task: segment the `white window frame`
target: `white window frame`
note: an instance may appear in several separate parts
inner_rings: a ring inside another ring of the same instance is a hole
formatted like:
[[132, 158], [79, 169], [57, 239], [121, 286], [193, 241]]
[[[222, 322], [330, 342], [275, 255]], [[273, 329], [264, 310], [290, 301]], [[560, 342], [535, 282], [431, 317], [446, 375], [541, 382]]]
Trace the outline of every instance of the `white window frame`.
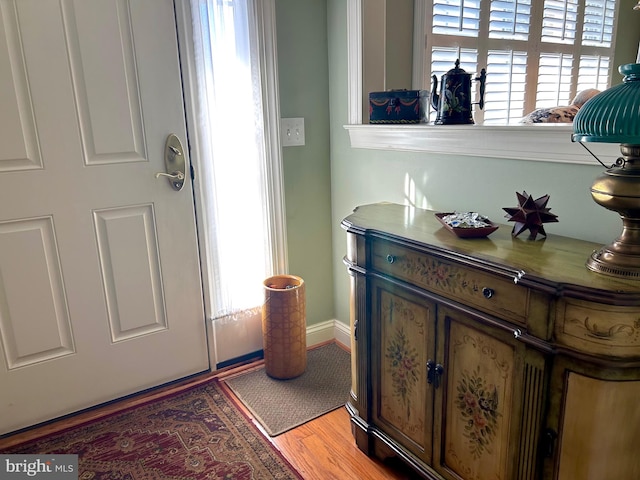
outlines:
[[[469, 156], [591, 165], [597, 165], [596, 161], [581, 145], [571, 142], [572, 125], [551, 124], [495, 126], [471, 125], [378, 125], [362, 124], [362, 0], [348, 0], [347, 10], [348, 72], [348, 124], [343, 126], [348, 132], [352, 148], [465, 155]], [[590, 143], [588, 148], [608, 165], [621, 155], [617, 144]], [[422, 39], [424, 35], [423, 17], [426, 0], [415, 0], [415, 14], [414, 35]], [[414, 84], [419, 84], [415, 80], [423, 78], [424, 67], [421, 52], [414, 54]]]

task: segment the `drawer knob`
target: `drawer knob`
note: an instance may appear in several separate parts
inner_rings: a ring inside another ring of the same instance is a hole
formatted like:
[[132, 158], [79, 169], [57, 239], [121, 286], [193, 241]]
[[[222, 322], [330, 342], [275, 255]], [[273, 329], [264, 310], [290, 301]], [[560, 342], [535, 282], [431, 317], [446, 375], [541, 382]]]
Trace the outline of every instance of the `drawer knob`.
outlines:
[[386, 258], [386, 259], [389, 264], [393, 264], [394, 263], [396, 258], [395, 257], [394, 255], [388, 254]]
[[486, 287], [485, 286], [482, 290], [482, 293], [485, 298], [489, 299], [493, 297], [494, 293], [495, 293], [493, 289]]

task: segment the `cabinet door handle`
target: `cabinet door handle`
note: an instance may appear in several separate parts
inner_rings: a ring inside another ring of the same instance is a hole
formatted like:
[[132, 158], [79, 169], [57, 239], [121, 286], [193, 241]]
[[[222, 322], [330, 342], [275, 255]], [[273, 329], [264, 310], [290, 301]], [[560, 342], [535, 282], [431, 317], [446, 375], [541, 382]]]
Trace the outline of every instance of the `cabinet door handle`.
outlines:
[[354, 322], [353, 330], [354, 340], [357, 341], [358, 339], [358, 321], [357, 318]]
[[433, 384], [436, 389], [440, 386], [441, 377], [444, 372], [444, 368], [440, 363], [436, 364], [433, 360], [429, 359], [426, 364], [427, 368], [427, 380], [428, 384]]
[[394, 255], [388, 254], [386, 257], [386, 259], [389, 264], [393, 264], [395, 262], [396, 258]]
[[552, 458], [554, 453], [555, 447], [555, 442], [557, 438], [557, 434], [553, 429], [547, 428], [543, 433], [543, 451], [544, 455], [548, 458]]
[[495, 292], [493, 289], [486, 287], [485, 286], [482, 290], [482, 293], [485, 298], [488, 299], [492, 298], [494, 296]]
[[427, 374], [427, 380], [428, 384], [432, 384], [434, 381], [435, 367], [435, 363], [433, 360], [429, 359], [427, 362], [426, 366]]
[[444, 372], [444, 367], [440, 364], [435, 365], [434, 385], [436, 389], [440, 386], [441, 382], [441, 378]]

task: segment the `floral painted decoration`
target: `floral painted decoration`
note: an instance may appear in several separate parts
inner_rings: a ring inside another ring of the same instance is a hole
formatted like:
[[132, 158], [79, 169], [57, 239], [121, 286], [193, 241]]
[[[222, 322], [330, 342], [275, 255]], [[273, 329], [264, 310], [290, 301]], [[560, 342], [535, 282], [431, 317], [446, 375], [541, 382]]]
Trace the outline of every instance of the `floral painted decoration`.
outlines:
[[486, 451], [490, 452], [490, 447], [495, 435], [497, 426], [497, 420], [500, 415], [498, 411], [498, 392], [496, 387], [491, 384], [487, 385], [479, 373], [479, 367], [476, 367], [473, 373], [463, 372], [462, 377], [457, 387], [457, 394], [456, 403], [462, 418], [465, 422], [464, 435], [467, 440], [471, 454], [477, 459]]
[[412, 347], [402, 327], [395, 330], [395, 334], [389, 341], [386, 348], [386, 357], [392, 381], [393, 389], [393, 395], [400, 398], [401, 402], [407, 409], [407, 417], [409, 417], [411, 404], [410, 399], [413, 387], [418, 383], [418, 363], [417, 359], [418, 355], [416, 348]]

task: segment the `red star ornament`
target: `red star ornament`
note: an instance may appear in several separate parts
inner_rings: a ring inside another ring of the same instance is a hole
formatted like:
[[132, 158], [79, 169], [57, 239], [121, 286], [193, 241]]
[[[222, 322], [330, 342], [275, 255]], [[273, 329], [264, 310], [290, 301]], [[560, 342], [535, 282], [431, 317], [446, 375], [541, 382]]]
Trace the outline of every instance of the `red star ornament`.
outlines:
[[507, 212], [506, 218], [510, 221], [515, 222], [512, 232], [512, 236], [516, 237], [526, 230], [530, 231], [529, 240], [535, 240], [538, 233], [546, 237], [546, 233], [542, 223], [558, 222], [557, 215], [550, 213], [550, 208], [546, 207], [549, 199], [549, 195], [545, 195], [535, 200], [523, 190], [522, 194], [516, 192], [519, 203], [519, 207], [508, 208], [506, 207], [502, 209]]

